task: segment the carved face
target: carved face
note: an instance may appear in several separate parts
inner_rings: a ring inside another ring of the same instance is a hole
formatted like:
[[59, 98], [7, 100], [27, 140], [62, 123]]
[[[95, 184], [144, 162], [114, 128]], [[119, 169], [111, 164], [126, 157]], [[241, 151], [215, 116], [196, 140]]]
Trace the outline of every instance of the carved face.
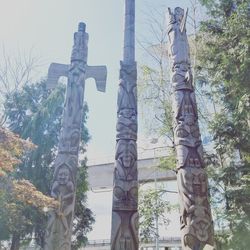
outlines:
[[136, 150], [136, 146], [135, 146], [133, 141], [120, 140], [117, 145], [117, 152], [116, 159], [120, 159], [118, 160], [122, 162], [123, 167], [128, 168], [132, 167], [136, 159], [135, 160]]
[[68, 182], [70, 177], [70, 173], [68, 168], [66, 166], [62, 166], [59, 170], [58, 175], [58, 181], [60, 185], [66, 185]]
[[176, 8], [175, 8], [174, 12], [176, 19], [177, 22], [181, 22], [184, 16], [184, 10], [182, 8], [178, 7]]
[[122, 109], [120, 113], [120, 115], [121, 115], [126, 118], [135, 118], [135, 111], [132, 109]]
[[206, 178], [207, 180], [206, 175], [203, 169], [191, 168], [187, 168], [189, 169], [181, 169], [180, 171], [181, 177], [183, 181], [185, 188], [195, 195], [202, 196], [204, 196], [206, 193], [206, 187], [207, 185]]
[[190, 126], [194, 124], [195, 120], [195, 116], [191, 113], [186, 113], [184, 116], [185, 123]]
[[122, 158], [123, 165], [126, 169], [127, 168], [131, 167], [131, 164], [132, 160], [133, 160], [131, 155], [129, 151], [127, 150], [126, 150], [121, 158]]
[[194, 170], [193, 179], [193, 188], [194, 194], [201, 196], [203, 196], [206, 192], [206, 176], [204, 172], [200, 171], [196, 173], [194, 169], [193, 172]]

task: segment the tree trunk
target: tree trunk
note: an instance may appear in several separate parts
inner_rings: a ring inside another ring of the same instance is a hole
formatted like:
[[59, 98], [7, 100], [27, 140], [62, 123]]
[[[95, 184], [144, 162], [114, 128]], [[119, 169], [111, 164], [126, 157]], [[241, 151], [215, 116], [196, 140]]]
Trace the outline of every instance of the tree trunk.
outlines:
[[14, 233], [12, 237], [11, 247], [10, 250], [19, 250], [20, 246], [20, 235], [16, 233]]

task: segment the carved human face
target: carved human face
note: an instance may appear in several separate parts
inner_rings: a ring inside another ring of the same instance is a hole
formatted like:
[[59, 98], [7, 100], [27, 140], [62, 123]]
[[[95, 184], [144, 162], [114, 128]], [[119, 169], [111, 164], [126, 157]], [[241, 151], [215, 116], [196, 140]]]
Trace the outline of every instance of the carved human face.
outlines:
[[123, 165], [126, 169], [127, 168], [131, 167], [132, 157], [128, 149], [127, 148], [122, 156], [122, 159]]
[[182, 8], [178, 7], [176, 8], [175, 9], [174, 14], [175, 12], [176, 21], [181, 22], [184, 16], [184, 10]]
[[117, 152], [116, 159], [120, 159], [119, 160], [122, 164], [122, 166], [126, 168], [133, 167], [134, 161], [135, 163], [136, 153], [136, 143], [135, 145], [134, 141], [120, 140], [117, 145]]
[[207, 184], [206, 179], [207, 179], [206, 175], [203, 169], [192, 168], [188, 168], [186, 169], [180, 169], [179, 171], [182, 179], [182, 183], [184, 184], [185, 189], [189, 190], [189, 192], [190, 192], [197, 196], [202, 196], [206, 195], [207, 189], [206, 190]]
[[190, 126], [193, 125], [194, 125], [195, 121], [195, 117], [193, 113], [185, 113], [184, 116], [185, 123]]
[[69, 170], [66, 166], [62, 166], [59, 170], [58, 175], [58, 181], [60, 185], [66, 185], [69, 180], [70, 174]]
[[121, 115], [126, 118], [134, 118], [135, 116], [135, 111], [132, 109], [124, 109], [121, 111]]
[[206, 191], [206, 176], [204, 172], [203, 174], [203, 170], [197, 171], [198, 170], [193, 170], [193, 190], [194, 194], [199, 195], [197, 196], [201, 196], [205, 195]]

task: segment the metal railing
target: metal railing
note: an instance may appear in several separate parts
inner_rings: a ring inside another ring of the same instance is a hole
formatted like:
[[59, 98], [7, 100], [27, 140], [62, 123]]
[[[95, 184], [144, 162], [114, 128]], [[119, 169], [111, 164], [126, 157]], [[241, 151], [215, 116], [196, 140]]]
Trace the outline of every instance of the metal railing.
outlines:
[[110, 239], [102, 239], [98, 240], [89, 240], [87, 244], [87, 246], [105, 246], [110, 245], [111, 242]]
[[[159, 243], [164, 244], [168, 244], [175, 245], [173, 244], [180, 245], [181, 243], [181, 238], [179, 237], [162, 237], [160, 238], [159, 239]], [[110, 245], [111, 242], [110, 239], [102, 239], [98, 240], [92, 240], [88, 241], [87, 246], [106, 246]], [[155, 244], [155, 242], [153, 238], [152, 240], [151, 240], [147, 242], [141, 242], [142, 247], [144, 244], [148, 245]]]

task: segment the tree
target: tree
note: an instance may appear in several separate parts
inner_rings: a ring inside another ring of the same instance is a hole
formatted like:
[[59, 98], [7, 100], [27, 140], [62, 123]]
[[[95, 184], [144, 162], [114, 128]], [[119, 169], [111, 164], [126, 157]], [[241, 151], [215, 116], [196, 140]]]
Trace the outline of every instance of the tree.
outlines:
[[[25, 139], [29, 138], [37, 145], [37, 149], [26, 157], [24, 163], [19, 165], [15, 178], [20, 179], [24, 178], [31, 181], [39, 190], [46, 194], [50, 194], [50, 187], [53, 171], [53, 161], [55, 157], [57, 148], [59, 131], [60, 132], [64, 98], [65, 86], [61, 85], [52, 91], [46, 90], [46, 82], [43, 80], [36, 84], [25, 85], [21, 90], [8, 94], [5, 103], [5, 113], [7, 117], [7, 122], [10, 129]], [[91, 225], [94, 220], [91, 212], [86, 207], [86, 192], [87, 188], [86, 177], [86, 158], [81, 163], [79, 174], [82, 178], [78, 178], [78, 187], [77, 195], [76, 218], [74, 227], [74, 231], [78, 236], [80, 230], [86, 233], [91, 229]], [[34, 232], [37, 243], [43, 247], [44, 243], [44, 236], [46, 223], [46, 219], [43, 214], [36, 212], [31, 215], [30, 230], [21, 230], [18, 234], [30, 235]], [[83, 125], [82, 132], [82, 141], [87, 142], [89, 138], [88, 132]], [[80, 147], [80, 152], [85, 153], [83, 142]], [[83, 236], [81, 243], [87, 240]], [[87, 106], [85, 106], [85, 115], [87, 111]], [[83, 119], [85, 124], [86, 115]], [[85, 213], [78, 212], [80, 210]]]
[[143, 119], [147, 127], [148, 133], [158, 136], [164, 135], [167, 139], [167, 143], [172, 146], [173, 140], [171, 109], [170, 85], [168, 71], [168, 60], [166, 47], [167, 33], [165, 26], [164, 14], [160, 11], [154, 9], [148, 16], [148, 21], [150, 24], [148, 28], [152, 36], [150, 40], [143, 37], [140, 39], [139, 44], [144, 52], [144, 64], [139, 65], [138, 90], [138, 97]]
[[[6, 95], [21, 88], [23, 86], [31, 82], [34, 75], [41, 64], [40, 59], [34, 56], [32, 48], [28, 53], [18, 50], [14, 56], [10, 56], [4, 46], [0, 52], [0, 105], [0, 109], [3, 110], [3, 104]], [[0, 124], [2, 125], [5, 123], [6, 117], [1, 113], [0, 120]]]
[[[8, 225], [8, 229], [14, 231], [18, 221], [23, 227], [28, 227], [29, 222], [27, 217], [19, 217], [20, 213], [24, 208], [29, 209], [33, 207], [40, 209], [44, 208], [45, 206], [51, 209], [56, 209], [59, 204], [54, 199], [44, 195], [35, 188], [31, 183], [26, 180], [12, 180], [11, 175], [15, 170], [15, 166], [21, 163], [20, 159], [27, 150], [35, 149], [35, 145], [28, 141], [22, 140], [20, 137], [4, 128], [0, 128], [0, 179], [1, 183], [0, 188], [0, 215], [1, 213], [0, 222], [0, 233], [0, 240], [6, 240], [9, 236], [8, 231], [5, 230], [4, 226]], [[16, 244], [12, 244], [11, 249], [15, 249], [19, 247], [19, 242], [16, 242]]]
[[207, 93], [214, 102], [214, 114], [211, 118], [209, 124], [211, 133], [213, 137], [215, 151], [210, 157], [211, 168], [210, 168], [212, 180], [214, 185], [211, 190], [215, 209], [221, 213], [215, 214], [215, 219], [218, 223], [218, 231], [217, 238], [218, 249], [248, 249], [250, 242], [249, 238], [250, 230], [250, 204], [248, 200], [250, 184], [249, 180], [250, 174], [250, 128], [249, 124], [250, 88], [249, 80], [250, 74], [249, 70], [250, 62], [249, 58], [250, 52], [249, 44], [250, 40], [250, 27], [249, 14], [250, 0], [207, 0], [202, 2], [207, 9], [208, 19], [203, 22], [198, 38], [198, 68], [200, 81], [207, 86], [211, 91]]
[[15, 165], [21, 162], [20, 158], [24, 152], [30, 149], [34, 148], [34, 145], [28, 141], [23, 140], [18, 136], [10, 131], [1, 127], [0, 128], [0, 160], [1, 158], [0, 167], [0, 177], [6, 176], [9, 173], [13, 172], [14, 170]]
[[86, 162], [84, 161], [80, 167], [79, 170], [77, 177], [77, 190], [76, 197], [75, 214], [75, 218], [76, 218], [73, 222], [73, 235], [72, 250], [74, 250], [78, 249], [86, 244], [87, 240], [86, 234], [92, 230], [92, 224], [93, 224], [95, 220], [94, 220], [92, 211], [88, 208], [86, 206], [86, 202], [87, 198], [86, 193], [88, 189], [87, 179], [87, 175]]
[[148, 190], [140, 191], [139, 196], [139, 210], [140, 218], [139, 222], [140, 236], [140, 241], [143, 242], [148, 242], [154, 239], [159, 236], [158, 227], [156, 220], [161, 222], [162, 223], [166, 226], [168, 225], [170, 221], [169, 220], [166, 215], [171, 209], [172, 208], [169, 203], [161, 196], [164, 194], [165, 190], [160, 189], [146, 189]]

